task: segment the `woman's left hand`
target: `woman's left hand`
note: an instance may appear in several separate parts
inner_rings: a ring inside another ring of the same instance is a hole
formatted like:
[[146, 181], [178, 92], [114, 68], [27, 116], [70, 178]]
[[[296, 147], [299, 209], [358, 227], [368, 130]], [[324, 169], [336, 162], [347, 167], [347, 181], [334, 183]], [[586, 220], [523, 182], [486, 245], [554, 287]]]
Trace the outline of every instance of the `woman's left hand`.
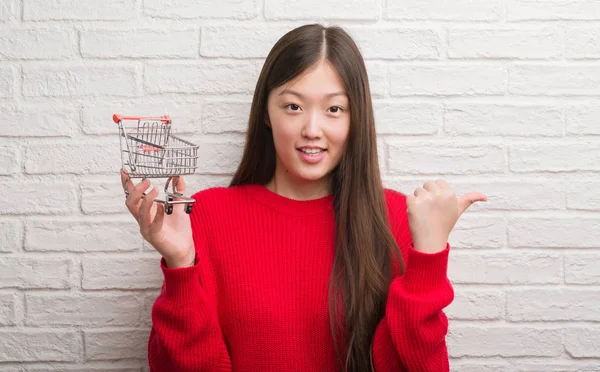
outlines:
[[445, 249], [451, 231], [460, 217], [475, 201], [487, 201], [487, 197], [482, 192], [470, 192], [458, 198], [448, 183], [442, 180], [424, 182], [423, 187], [415, 189], [414, 196], [407, 195], [407, 211], [414, 249], [426, 253], [436, 253]]

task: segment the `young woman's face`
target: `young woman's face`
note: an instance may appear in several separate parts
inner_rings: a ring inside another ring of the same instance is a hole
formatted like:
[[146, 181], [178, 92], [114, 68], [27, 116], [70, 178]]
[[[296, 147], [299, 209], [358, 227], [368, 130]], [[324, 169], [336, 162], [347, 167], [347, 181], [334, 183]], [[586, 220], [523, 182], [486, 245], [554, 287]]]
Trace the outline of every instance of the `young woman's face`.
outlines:
[[327, 181], [330, 173], [339, 163], [345, 147], [350, 125], [349, 101], [340, 78], [334, 68], [324, 60], [293, 81], [271, 91], [268, 100], [268, 112], [269, 124], [272, 130], [277, 156], [277, 171], [299, 181]]

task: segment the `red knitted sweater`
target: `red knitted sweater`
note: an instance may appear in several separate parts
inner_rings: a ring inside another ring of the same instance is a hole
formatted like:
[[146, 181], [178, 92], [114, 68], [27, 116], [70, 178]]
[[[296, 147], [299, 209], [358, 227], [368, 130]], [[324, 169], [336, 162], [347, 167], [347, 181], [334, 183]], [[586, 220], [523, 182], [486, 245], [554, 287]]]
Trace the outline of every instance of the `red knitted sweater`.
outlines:
[[[279, 195], [260, 185], [246, 185], [229, 188], [213, 188], [196, 193], [193, 197], [197, 202], [190, 216], [198, 264], [189, 268], [168, 269], [163, 258], [160, 263], [164, 276], [163, 288], [152, 308], [152, 328], [149, 340], [149, 365], [152, 372], [181, 371], [233, 371], [238, 372], [339, 371], [330, 328], [327, 293], [334, 256], [335, 222], [332, 196], [306, 201], [293, 200]], [[376, 371], [449, 371], [445, 337], [449, 325], [443, 310], [453, 299], [454, 293], [447, 276], [449, 245], [441, 253], [427, 254], [414, 250], [407, 218], [405, 196], [397, 192], [385, 190], [391, 228], [401, 250], [406, 266], [404, 275], [400, 276], [397, 264], [394, 268], [394, 278], [389, 289], [385, 315], [378, 326], [373, 343], [373, 355]]]

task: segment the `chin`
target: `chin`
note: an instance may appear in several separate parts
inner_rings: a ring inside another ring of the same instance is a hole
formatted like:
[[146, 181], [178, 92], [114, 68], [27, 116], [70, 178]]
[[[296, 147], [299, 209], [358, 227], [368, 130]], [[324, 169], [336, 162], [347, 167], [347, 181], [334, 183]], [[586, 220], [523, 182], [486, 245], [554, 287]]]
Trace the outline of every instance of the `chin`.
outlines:
[[305, 170], [301, 169], [296, 172], [295, 176], [302, 180], [306, 181], [310, 181], [314, 182], [322, 180], [322, 179], [327, 177], [331, 174], [330, 173], [327, 169], [319, 170]]

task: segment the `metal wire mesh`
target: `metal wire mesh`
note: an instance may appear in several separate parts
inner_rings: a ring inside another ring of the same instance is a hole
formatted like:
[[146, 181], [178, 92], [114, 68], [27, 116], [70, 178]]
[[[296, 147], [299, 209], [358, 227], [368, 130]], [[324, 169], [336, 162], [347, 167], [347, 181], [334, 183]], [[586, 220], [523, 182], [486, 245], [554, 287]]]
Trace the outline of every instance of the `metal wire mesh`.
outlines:
[[122, 166], [128, 168], [131, 177], [154, 178], [160, 178], [194, 174], [197, 168], [198, 146], [171, 134], [171, 125], [160, 121], [145, 121], [139, 120], [135, 126], [126, 126], [120, 121], [122, 161]]

